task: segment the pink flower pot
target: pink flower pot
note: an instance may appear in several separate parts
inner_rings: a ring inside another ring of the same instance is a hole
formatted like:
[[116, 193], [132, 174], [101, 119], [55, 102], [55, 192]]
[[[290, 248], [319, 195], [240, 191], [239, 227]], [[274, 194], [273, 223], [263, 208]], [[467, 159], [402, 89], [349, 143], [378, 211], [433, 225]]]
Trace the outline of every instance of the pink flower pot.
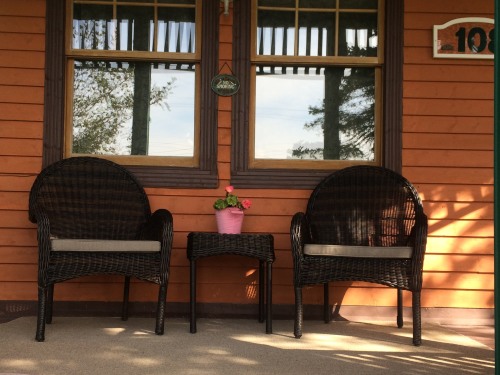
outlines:
[[241, 229], [244, 217], [244, 211], [234, 207], [230, 207], [225, 209], [215, 211], [216, 219], [218, 229], [218, 233], [233, 234], [237, 234], [241, 233]]

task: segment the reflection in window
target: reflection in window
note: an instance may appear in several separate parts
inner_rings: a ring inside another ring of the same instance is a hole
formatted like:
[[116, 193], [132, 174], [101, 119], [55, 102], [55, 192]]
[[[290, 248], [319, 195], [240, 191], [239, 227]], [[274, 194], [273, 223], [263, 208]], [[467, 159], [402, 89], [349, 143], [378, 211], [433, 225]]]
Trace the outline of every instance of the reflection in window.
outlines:
[[295, 35], [295, 29], [294, 12], [287, 12], [261, 11], [259, 14], [259, 26], [257, 29], [257, 51], [259, 55], [287, 55], [292, 56], [294, 55]]
[[[250, 164], [256, 168], [325, 168], [325, 163], [297, 163], [296, 160], [314, 160], [378, 162], [380, 142], [376, 141], [380, 132], [380, 106], [376, 106], [376, 77], [380, 77], [381, 63], [378, 37], [379, 29], [379, 6], [384, 4], [378, 0], [257, 0], [255, 9], [256, 25], [254, 37], [255, 48], [251, 57], [255, 83], [254, 101], [255, 105], [250, 131], [252, 144], [250, 148]], [[337, 166], [343, 163], [329, 163]], [[379, 99], [381, 90], [377, 88]]]
[[154, 7], [136, 6], [118, 6], [115, 11], [112, 5], [74, 4], [73, 31], [73, 49], [115, 51], [113, 50], [128, 51], [145, 51], [195, 53], [195, 8], [158, 7], [155, 18]]
[[363, 56], [376, 57], [378, 44], [377, 15], [375, 14], [342, 13], [340, 17], [340, 22], [339, 56]]
[[255, 159], [298, 159], [321, 160], [354, 160], [373, 161], [375, 157], [374, 153], [375, 131], [375, 70], [371, 68], [320, 67], [316, 68], [300, 67], [280, 67], [258, 66], [256, 80]]
[[73, 131], [72, 152], [78, 154], [127, 155], [186, 156], [192, 157], [194, 153], [194, 123], [195, 73], [193, 65], [181, 64], [163, 64], [139, 62], [75, 61], [73, 79]]
[[298, 52], [298, 56], [332, 56], [334, 53], [334, 47], [335, 43], [334, 39], [335, 31], [335, 13], [330, 13], [302, 12], [299, 16], [299, 27], [298, 31], [299, 35]]
[[378, 25], [377, 0], [352, 0], [339, 2], [328, 0], [297, 0], [293, 1], [271, 0], [259, 0], [257, 12], [256, 49], [258, 56], [319, 56], [326, 57], [341, 56], [376, 57], [378, 53]]
[[195, 13], [194, 9], [184, 9], [160, 8], [158, 11], [158, 27], [157, 50], [159, 52], [171, 52], [194, 53], [195, 49]]
[[[73, 0], [71, 4], [72, 18], [68, 25], [68, 74], [73, 85], [68, 94], [68, 121], [66, 135], [66, 150], [68, 154], [93, 154], [113, 156], [154, 156], [169, 157], [154, 159], [153, 163], [175, 165], [196, 165], [199, 126], [196, 111], [198, 91], [199, 57], [195, 37], [199, 31], [196, 22], [197, 9], [201, 10], [201, 2], [193, 0], [141, 0], [137, 1], [111, 0]], [[146, 158], [128, 158], [128, 163], [150, 163]]]

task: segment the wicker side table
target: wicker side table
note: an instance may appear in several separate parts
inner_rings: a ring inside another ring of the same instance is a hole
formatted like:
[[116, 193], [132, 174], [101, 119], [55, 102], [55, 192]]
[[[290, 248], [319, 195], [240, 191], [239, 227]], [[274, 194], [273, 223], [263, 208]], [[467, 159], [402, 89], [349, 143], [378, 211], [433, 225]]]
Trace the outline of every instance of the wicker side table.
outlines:
[[[263, 323], [265, 314], [266, 324], [266, 333], [272, 333], [272, 264], [275, 258], [274, 251], [274, 237], [269, 234], [225, 234], [202, 232], [192, 232], [188, 234], [187, 256], [190, 261], [190, 333], [196, 333], [196, 260], [203, 257], [222, 255], [240, 255], [255, 258], [259, 260], [259, 321]], [[266, 312], [264, 315], [264, 289], [267, 289], [266, 298]], [[266, 272], [265, 271], [264, 263], [267, 263]], [[264, 272], [266, 275], [266, 280], [264, 283]]]

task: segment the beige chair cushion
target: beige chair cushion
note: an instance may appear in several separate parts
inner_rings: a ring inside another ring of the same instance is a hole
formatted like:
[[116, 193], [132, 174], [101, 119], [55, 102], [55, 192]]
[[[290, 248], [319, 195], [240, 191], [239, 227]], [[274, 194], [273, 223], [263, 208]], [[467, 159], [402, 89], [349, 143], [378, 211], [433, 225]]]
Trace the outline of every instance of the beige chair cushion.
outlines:
[[103, 240], [81, 239], [52, 239], [51, 242], [53, 251], [72, 251], [76, 252], [80, 251], [107, 252], [159, 252], [161, 245], [159, 241], [140, 241], [118, 240]]
[[329, 256], [348, 257], [380, 258], [400, 258], [407, 259], [411, 258], [412, 252], [412, 247], [391, 247], [369, 246], [354, 246], [338, 245], [316, 244], [305, 244], [304, 249], [304, 254], [311, 255]]

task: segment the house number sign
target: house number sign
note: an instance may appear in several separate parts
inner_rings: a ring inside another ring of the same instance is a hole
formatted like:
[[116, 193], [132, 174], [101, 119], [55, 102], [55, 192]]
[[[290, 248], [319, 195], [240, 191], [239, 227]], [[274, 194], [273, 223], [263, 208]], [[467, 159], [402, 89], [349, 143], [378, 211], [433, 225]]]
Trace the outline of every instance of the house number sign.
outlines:
[[472, 17], [468, 18], [459, 18], [448, 22], [442, 25], [434, 25], [434, 41], [433, 45], [435, 58], [465, 58], [494, 59], [494, 20], [487, 18]]
[[221, 96], [231, 96], [235, 94], [239, 89], [240, 85], [239, 81], [235, 76], [226, 74], [219, 74], [212, 79], [211, 84], [212, 90], [217, 94]]

